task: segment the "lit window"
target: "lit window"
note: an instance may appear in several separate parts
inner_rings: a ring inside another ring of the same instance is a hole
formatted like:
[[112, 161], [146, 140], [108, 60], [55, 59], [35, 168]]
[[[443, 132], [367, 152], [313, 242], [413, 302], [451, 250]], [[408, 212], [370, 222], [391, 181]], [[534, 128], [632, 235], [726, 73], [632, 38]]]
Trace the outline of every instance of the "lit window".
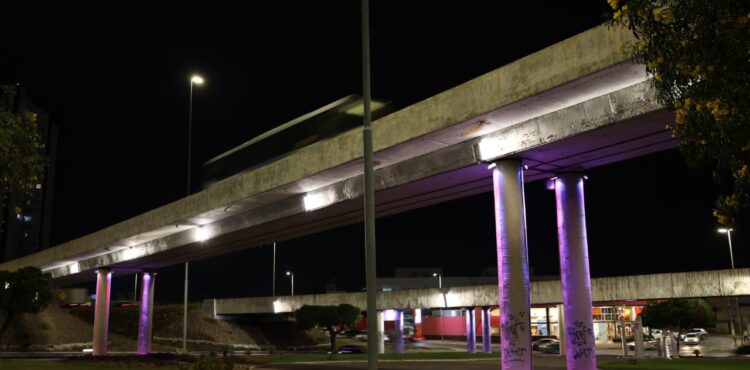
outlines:
[[36, 189], [42, 189], [42, 184], [38, 183], [37, 185], [36, 183]]

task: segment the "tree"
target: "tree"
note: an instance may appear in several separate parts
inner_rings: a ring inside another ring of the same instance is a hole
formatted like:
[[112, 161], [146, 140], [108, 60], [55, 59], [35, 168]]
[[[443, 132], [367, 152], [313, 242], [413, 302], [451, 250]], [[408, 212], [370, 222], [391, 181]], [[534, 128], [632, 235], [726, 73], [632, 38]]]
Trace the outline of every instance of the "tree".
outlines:
[[346, 328], [352, 326], [360, 314], [360, 310], [352, 305], [346, 304], [341, 304], [337, 306], [325, 306], [305, 305], [296, 311], [295, 315], [298, 327], [305, 330], [317, 327], [325, 328], [329, 332], [331, 343], [331, 353], [335, 353], [336, 346], [335, 345], [336, 335]]
[[38, 313], [47, 307], [52, 298], [50, 282], [50, 276], [41, 272], [38, 268], [32, 267], [25, 267], [19, 270], [11, 272], [5, 271], [0, 271], [0, 315], [3, 319], [0, 329], [0, 339], [3, 337], [15, 315], [23, 313]]
[[654, 303], [649, 303], [644, 309], [641, 315], [644, 325], [653, 328], [662, 328], [682, 332], [688, 331], [694, 328], [702, 328], [715, 326], [716, 320], [715, 315], [712, 309], [706, 301], [702, 299], [680, 299], [678, 300], [671, 300]]
[[0, 192], [6, 192], [11, 190], [26, 191], [32, 189], [39, 183], [46, 161], [41, 151], [41, 140], [37, 128], [37, 115], [32, 112], [25, 111], [18, 113], [14, 112], [14, 100], [16, 93], [15, 87], [3, 85], [0, 89]]
[[750, 85], [750, 0], [608, 0], [613, 10], [612, 23], [628, 27], [638, 40], [632, 45], [623, 45], [623, 50], [628, 49], [637, 60], [645, 64], [648, 72], [653, 75], [653, 82], [659, 101], [666, 107], [675, 110], [675, 122], [668, 126], [678, 140], [683, 155], [691, 166], [712, 169], [715, 181], [726, 187], [725, 194], [718, 198], [713, 213], [720, 224], [732, 226], [735, 218], [750, 205], [750, 101], [747, 97], [747, 90]]

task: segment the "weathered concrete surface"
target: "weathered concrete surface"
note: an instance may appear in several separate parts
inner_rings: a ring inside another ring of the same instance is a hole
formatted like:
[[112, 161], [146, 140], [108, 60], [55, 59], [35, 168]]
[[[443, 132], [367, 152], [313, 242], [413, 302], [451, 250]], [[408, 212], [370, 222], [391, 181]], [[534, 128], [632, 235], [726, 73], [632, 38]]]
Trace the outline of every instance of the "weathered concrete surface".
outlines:
[[[600, 278], [592, 279], [593, 302], [602, 302], [624, 300], [713, 297], [750, 295], [750, 268], [743, 269], [658, 274]], [[496, 306], [498, 301], [497, 285], [480, 285], [478, 286], [438, 289], [416, 289], [388, 292], [378, 292], [378, 309]], [[325, 294], [267, 297], [206, 300], [203, 305], [207, 312], [213, 312], [214, 300], [217, 315], [291, 312], [305, 305], [336, 305], [344, 303], [351, 304], [364, 310], [366, 306], [365, 293], [337, 293]], [[556, 304], [562, 302], [560, 280], [531, 282], [531, 304]]]
[[[628, 57], [619, 53], [618, 46], [633, 39], [625, 29], [597, 27], [378, 120], [373, 124], [376, 161], [385, 166], [473, 138], [522, 119], [529, 119], [594, 97], [643, 80], [643, 68], [628, 64]], [[361, 142], [360, 130], [352, 130], [331, 139], [314, 144], [264, 166], [226, 179], [205, 190], [104, 229], [41, 252], [2, 264], [0, 270], [11, 270], [30, 265], [49, 269], [88, 259], [99, 262], [66, 267], [58, 276], [78, 273], [90, 268], [140, 258], [140, 252], [129, 252], [126, 248], [173, 236], [171, 241], [182, 245], [191, 244], [190, 234], [195, 226], [207, 224], [263, 207], [360, 174]], [[189, 252], [172, 263], [191, 259]], [[120, 253], [119, 257], [97, 258], [112, 253]], [[162, 240], [158, 246], [170, 245]]]

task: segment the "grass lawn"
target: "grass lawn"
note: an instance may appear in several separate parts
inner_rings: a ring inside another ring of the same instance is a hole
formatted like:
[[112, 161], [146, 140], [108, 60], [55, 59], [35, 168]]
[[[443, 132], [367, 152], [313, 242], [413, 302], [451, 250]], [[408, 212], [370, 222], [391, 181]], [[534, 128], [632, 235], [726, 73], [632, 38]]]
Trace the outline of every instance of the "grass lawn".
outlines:
[[[450, 352], [419, 352], [415, 353], [408, 353], [402, 354], [388, 353], [379, 355], [379, 360], [444, 360], [467, 359], [488, 359], [499, 358], [499, 353], [489, 355], [482, 353]], [[300, 362], [338, 361], [367, 360], [367, 354], [361, 354], [330, 355], [324, 354], [309, 354], [272, 356], [271, 362], [277, 363]]]
[[630, 364], [625, 361], [618, 361], [597, 365], [601, 370], [624, 370], [628, 369], [651, 370], [726, 370], [745, 370], [750, 369], [750, 359], [746, 360], [735, 360], [707, 359], [703, 359], [657, 360], [639, 360], [637, 364]]

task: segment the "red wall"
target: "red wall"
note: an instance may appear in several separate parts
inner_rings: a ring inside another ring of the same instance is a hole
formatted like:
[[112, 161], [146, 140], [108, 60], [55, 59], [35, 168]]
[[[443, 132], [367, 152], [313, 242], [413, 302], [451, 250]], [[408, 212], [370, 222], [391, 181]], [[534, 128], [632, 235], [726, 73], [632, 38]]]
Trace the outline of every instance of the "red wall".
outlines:
[[[455, 335], [462, 336], [466, 336], [466, 319], [464, 315], [459, 317], [423, 317], [423, 335], [432, 336], [446, 335], [451, 336]], [[475, 314], [476, 326], [476, 333], [477, 337], [482, 337], [481, 311], [477, 310]], [[498, 336], [497, 329], [499, 326], [499, 316], [490, 316], [491, 326], [494, 329], [491, 334]], [[442, 334], [441, 331], [441, 318], [442, 320]]]

